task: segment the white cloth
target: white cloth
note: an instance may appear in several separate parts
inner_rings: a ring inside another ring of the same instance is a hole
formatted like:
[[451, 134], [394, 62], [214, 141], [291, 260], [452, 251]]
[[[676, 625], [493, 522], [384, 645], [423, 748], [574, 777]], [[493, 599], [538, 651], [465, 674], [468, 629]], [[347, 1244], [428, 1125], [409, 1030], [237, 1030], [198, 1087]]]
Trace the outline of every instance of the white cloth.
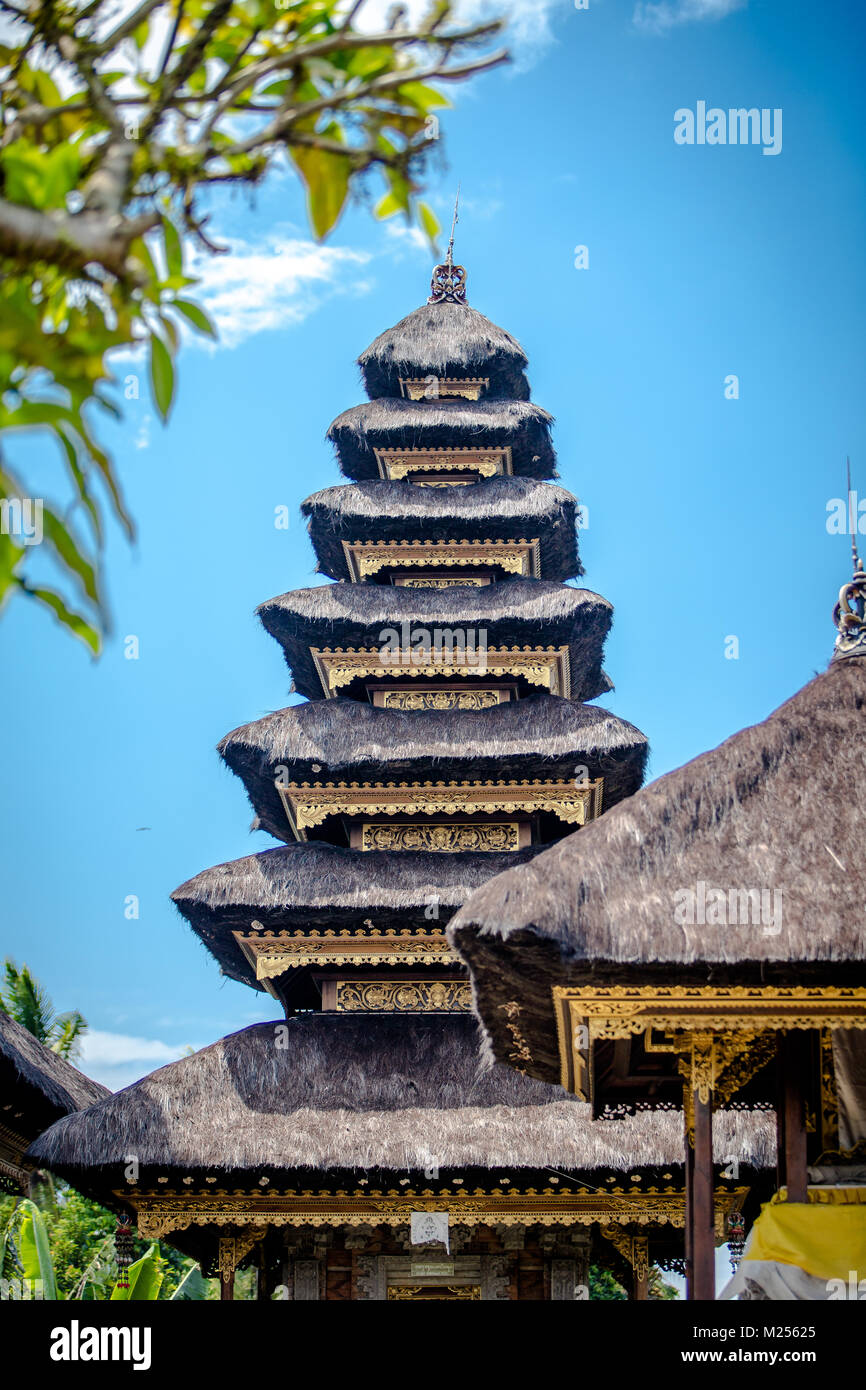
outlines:
[[425, 1244], [432, 1241], [440, 1242], [444, 1245], [446, 1252], [450, 1253], [449, 1236], [449, 1215], [448, 1211], [436, 1212], [418, 1212], [412, 1211], [411, 1216], [410, 1234], [412, 1245]]

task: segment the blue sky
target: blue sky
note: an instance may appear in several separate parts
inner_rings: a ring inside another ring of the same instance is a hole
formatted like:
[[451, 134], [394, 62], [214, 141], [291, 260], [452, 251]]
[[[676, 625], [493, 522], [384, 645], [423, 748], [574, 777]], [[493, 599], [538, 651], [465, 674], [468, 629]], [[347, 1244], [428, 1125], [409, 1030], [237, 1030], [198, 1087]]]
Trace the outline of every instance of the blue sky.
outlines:
[[[586, 585], [613, 600], [617, 614], [605, 661], [617, 687], [605, 703], [649, 734], [656, 777], [764, 716], [826, 664], [832, 645], [831, 608], [849, 568], [849, 538], [827, 534], [827, 500], [842, 494], [845, 453], [866, 495], [863, 396], [864, 209], [861, 92], [865, 27], [857, 6], [792, 0], [673, 0], [663, 5], [591, 0], [587, 9], [534, 0], [514, 4], [516, 65], [454, 90], [455, 107], [442, 118], [445, 166], [431, 170], [431, 200], [446, 220], [458, 179], [464, 201], [455, 250], [468, 271], [469, 302], [524, 342], [535, 399], [554, 413], [561, 479], [590, 509], [582, 542]], [[133, 549], [116, 533], [108, 546], [115, 632], [98, 664], [23, 601], [12, 604], [0, 622], [4, 745], [2, 950], [28, 962], [61, 1008], [81, 1008], [93, 1028], [83, 1065], [110, 1085], [120, 1086], [176, 1055], [277, 1011], [270, 998], [225, 980], [168, 901], [170, 891], [197, 871], [272, 843], [248, 831], [251, 815], [241, 783], [221, 766], [213, 747], [226, 731], [289, 702], [283, 656], [253, 616], [259, 601], [318, 581], [297, 504], [339, 477], [323, 433], [336, 413], [362, 399], [354, 359], [373, 337], [426, 299], [431, 258], [414, 237], [353, 207], [324, 249], [309, 243], [298, 185], [286, 175], [256, 196], [217, 204], [214, 220], [233, 252], [205, 270], [204, 298], [220, 320], [224, 343], [215, 351], [191, 344], [182, 355], [179, 404], [164, 430], [145, 399], [130, 403], [123, 426], [106, 429], [140, 533]], [[766, 157], [759, 146], [676, 145], [673, 113], [701, 102], [783, 110], [782, 153]], [[25, 457], [49, 497], [61, 475], [53, 455], [29, 446]], [[274, 507], [291, 506], [292, 529], [274, 529]], [[140, 659], [124, 660], [123, 638], [138, 636]], [[739, 377], [739, 400], [725, 399], [725, 377]], [[588, 247], [589, 269], [574, 268], [577, 245]], [[127, 921], [123, 904], [136, 894], [140, 918]], [[729, 636], [739, 639], [738, 659], [724, 656]]]

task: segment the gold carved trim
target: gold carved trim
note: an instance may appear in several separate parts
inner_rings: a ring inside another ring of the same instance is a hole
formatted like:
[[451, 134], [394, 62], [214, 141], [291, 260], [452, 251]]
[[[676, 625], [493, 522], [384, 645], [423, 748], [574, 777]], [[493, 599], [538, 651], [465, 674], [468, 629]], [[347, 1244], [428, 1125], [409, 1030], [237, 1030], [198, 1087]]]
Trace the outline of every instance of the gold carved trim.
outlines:
[[481, 1300], [481, 1285], [429, 1285], [388, 1284], [387, 1289], [387, 1300], [414, 1301], [433, 1301], [437, 1300], [458, 1301]]
[[[452, 1192], [437, 1196], [408, 1192], [322, 1194], [294, 1193], [268, 1197], [262, 1194], [227, 1196], [193, 1192], [181, 1197], [131, 1196], [127, 1189], [114, 1195], [137, 1208], [139, 1236], [155, 1240], [193, 1225], [243, 1227], [409, 1225], [412, 1211], [448, 1211], [455, 1225], [541, 1225], [545, 1227], [603, 1224], [644, 1227], [665, 1226], [682, 1229], [685, 1217], [683, 1185], [661, 1189], [640, 1190], [620, 1188], [604, 1191], [583, 1188], [560, 1192], [514, 1191], [485, 1194]], [[723, 1236], [725, 1215], [731, 1208], [742, 1206], [749, 1188], [715, 1189], [715, 1219], [717, 1235]]]
[[439, 448], [375, 449], [374, 453], [381, 477], [393, 480], [403, 480], [408, 476], [441, 472], [474, 471], [484, 478], [500, 475], [509, 475], [513, 473], [511, 447], [473, 448], [472, 447]]
[[520, 826], [518, 822], [481, 821], [446, 824], [423, 822], [381, 823], [363, 823], [361, 827], [361, 850], [420, 851], [447, 853], [470, 852], [508, 852], [520, 849]]
[[[866, 1028], [866, 988], [791, 986], [673, 986], [552, 986], [552, 995], [559, 1047], [562, 1086], [585, 1099], [589, 1099], [592, 1049], [598, 1039], [622, 1039], [645, 1033], [648, 1050], [678, 1052], [689, 1056], [689, 1083], [704, 1100], [714, 1088], [728, 1099], [769, 1059], [768, 1042], [757, 1042], [761, 1035], [782, 1030], [843, 1027]], [[722, 1039], [712, 1036], [718, 1033], [732, 1035]]]
[[[571, 693], [569, 650], [567, 646], [540, 648], [500, 647], [463, 651], [432, 647], [416, 650], [407, 644], [397, 653], [380, 649], [310, 649], [325, 695], [329, 698], [336, 696], [341, 688], [360, 678], [415, 678], [460, 677], [472, 679], [479, 676], [521, 678], [552, 693], [569, 697]], [[408, 638], [411, 643], [411, 629]]]
[[471, 988], [467, 982], [435, 980], [429, 981], [373, 981], [340, 979], [336, 983], [336, 1012], [462, 1013], [471, 1011]]
[[[420, 378], [399, 378], [401, 393], [405, 398], [414, 401], [448, 398], [460, 398], [472, 401], [478, 401], [483, 390], [489, 386], [489, 378], [461, 378], [443, 377], [432, 375]], [[430, 389], [435, 385], [435, 390]]]
[[490, 687], [479, 689], [466, 689], [433, 686], [414, 690], [401, 688], [386, 689], [381, 692], [383, 707], [410, 710], [486, 709], [508, 702], [508, 691], [498, 687]]
[[242, 1234], [226, 1237], [222, 1237], [219, 1242], [218, 1257], [218, 1271], [222, 1280], [227, 1281], [233, 1276], [238, 1265], [258, 1241], [264, 1238], [265, 1230], [261, 1229], [246, 1230]]
[[527, 577], [539, 577], [539, 538], [506, 540], [488, 539], [475, 541], [465, 540], [425, 541], [343, 541], [342, 545], [350, 578], [356, 583], [378, 574], [383, 568], [432, 567], [466, 567], [497, 566], [506, 573]]
[[322, 824], [329, 816], [416, 815], [438, 816], [548, 812], [565, 823], [582, 826], [600, 815], [603, 779], [577, 784], [572, 780], [547, 781], [354, 784], [337, 783], [276, 785], [293, 832], [298, 839], [306, 839], [306, 831]]
[[233, 932], [235, 939], [261, 982], [272, 979], [291, 969], [333, 964], [355, 966], [378, 964], [393, 965], [453, 965], [455, 958], [442, 932], [416, 935], [408, 931], [371, 933], [345, 931], [339, 935], [333, 932], [291, 935], [283, 934], [256, 936]]

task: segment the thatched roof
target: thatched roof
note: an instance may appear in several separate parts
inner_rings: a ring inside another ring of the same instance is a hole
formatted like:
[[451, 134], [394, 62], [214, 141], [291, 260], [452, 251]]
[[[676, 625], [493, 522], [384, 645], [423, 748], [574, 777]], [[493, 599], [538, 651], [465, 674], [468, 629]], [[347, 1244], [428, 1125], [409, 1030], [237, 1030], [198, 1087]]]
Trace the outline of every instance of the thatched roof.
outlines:
[[513, 853], [464, 853], [457, 855], [408, 851], [397, 854], [381, 851], [364, 852], [314, 841], [292, 843], [210, 868], [177, 888], [171, 898], [226, 975], [258, 989], [262, 987], [232, 934], [235, 930], [250, 933], [252, 921], [258, 921], [265, 932], [321, 930], [358, 930], [368, 923], [380, 930], [430, 929], [430, 903], [438, 905], [435, 925], [441, 927], [475, 888], [510, 864], [524, 862], [540, 851], [538, 845]]
[[400, 378], [423, 378], [429, 375], [459, 377], [489, 377], [488, 395], [528, 399], [529, 387], [524, 374], [528, 359], [516, 339], [468, 305], [444, 302], [436, 305], [425, 304], [377, 337], [358, 359], [365, 387], [370, 397], [400, 397]]
[[556, 477], [555, 456], [550, 439], [551, 416], [542, 408], [527, 401], [487, 400], [472, 402], [461, 400], [413, 401], [383, 398], [359, 405], [340, 414], [329, 427], [328, 437], [334, 443], [342, 473], [357, 480], [380, 477], [373, 450], [377, 448], [511, 447], [514, 473], [539, 478]]
[[612, 689], [601, 667], [603, 645], [613, 617], [610, 603], [591, 591], [545, 581], [517, 579], [479, 588], [419, 589], [380, 585], [336, 583], [290, 592], [262, 604], [258, 612], [265, 629], [281, 644], [299, 692], [311, 699], [323, 698], [322, 686], [310, 653], [310, 648], [379, 649], [383, 641], [382, 630], [409, 624], [410, 639], [418, 631], [453, 630], [459, 627], [466, 635], [467, 644], [485, 632], [487, 647], [569, 646], [573, 698], [587, 700]]
[[[643, 1114], [608, 1125], [590, 1121], [589, 1107], [564, 1096], [559, 1088], [527, 1079], [505, 1067], [480, 1065], [475, 1021], [468, 1018], [360, 1017], [318, 1014], [249, 1027], [164, 1067], [80, 1115], [62, 1120], [30, 1148], [32, 1158], [92, 1190], [101, 1180], [108, 1191], [115, 1171], [136, 1154], [143, 1184], [150, 1173], [284, 1174], [293, 1170], [365, 1169], [484, 1168], [628, 1169], [682, 1163], [682, 1117], [675, 1113]], [[736, 1152], [743, 1163], [764, 1166], [772, 1162], [773, 1147], [770, 1117], [724, 1112], [716, 1117], [718, 1153]], [[288, 1028], [288, 1045], [276, 1046], [276, 1028]]]
[[[479, 1009], [498, 1056], [507, 1045], [497, 1008], [505, 999], [521, 998], [521, 1024], [537, 1056], [551, 1033], [550, 984], [580, 983], [589, 971], [645, 981], [654, 972], [669, 980], [673, 968], [699, 981], [712, 968], [714, 982], [792, 981], [788, 963], [797, 962], [797, 981], [805, 981], [804, 967], [843, 966], [845, 982], [866, 976], [866, 868], [861, 847], [866, 799], [864, 766], [866, 660], [836, 662], [765, 720], [655, 782], [575, 835], [559, 842], [527, 865], [486, 882], [452, 920], [448, 934], [472, 971]], [[696, 902], [701, 883], [704, 895], [767, 890], [765, 918], [744, 925], [740, 901], [720, 919]], [[689, 925], [687, 892], [694, 892], [694, 916], [710, 920]]]
[[6, 1013], [0, 1010], [0, 1125], [29, 1140], [62, 1115], [85, 1108], [110, 1094], [106, 1088], [92, 1080], [41, 1042]]
[[345, 698], [291, 706], [231, 732], [217, 746], [228, 766], [242, 778], [262, 827], [279, 838], [289, 839], [290, 829], [274, 781], [279, 767], [286, 767], [285, 782], [359, 781], [371, 782], [529, 779], [573, 776], [576, 764], [586, 764], [590, 778], [604, 777], [604, 805], [610, 806], [637, 790], [642, 780], [647, 754], [647, 738], [633, 726], [599, 707], [579, 704], [557, 696], [541, 694], [481, 710], [410, 711], [376, 707]]
[[342, 542], [389, 541], [503, 540], [532, 539], [540, 540], [540, 573], [547, 580], [567, 580], [583, 573], [577, 554], [576, 498], [564, 489], [532, 478], [492, 478], [465, 488], [427, 489], [406, 481], [379, 480], [331, 487], [310, 496], [302, 505], [320, 570], [334, 579], [350, 579]]

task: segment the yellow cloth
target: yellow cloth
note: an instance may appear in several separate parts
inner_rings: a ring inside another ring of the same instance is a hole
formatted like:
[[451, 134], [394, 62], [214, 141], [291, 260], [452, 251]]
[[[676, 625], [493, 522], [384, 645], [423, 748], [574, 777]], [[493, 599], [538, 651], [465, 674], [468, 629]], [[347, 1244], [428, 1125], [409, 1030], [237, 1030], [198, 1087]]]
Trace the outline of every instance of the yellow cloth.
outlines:
[[810, 1191], [808, 1203], [786, 1203], [778, 1193], [763, 1208], [753, 1227], [749, 1249], [743, 1261], [775, 1261], [792, 1265], [819, 1279], [847, 1279], [853, 1270], [859, 1280], [866, 1278], [866, 1203], [861, 1195], [865, 1189], [828, 1189]]

